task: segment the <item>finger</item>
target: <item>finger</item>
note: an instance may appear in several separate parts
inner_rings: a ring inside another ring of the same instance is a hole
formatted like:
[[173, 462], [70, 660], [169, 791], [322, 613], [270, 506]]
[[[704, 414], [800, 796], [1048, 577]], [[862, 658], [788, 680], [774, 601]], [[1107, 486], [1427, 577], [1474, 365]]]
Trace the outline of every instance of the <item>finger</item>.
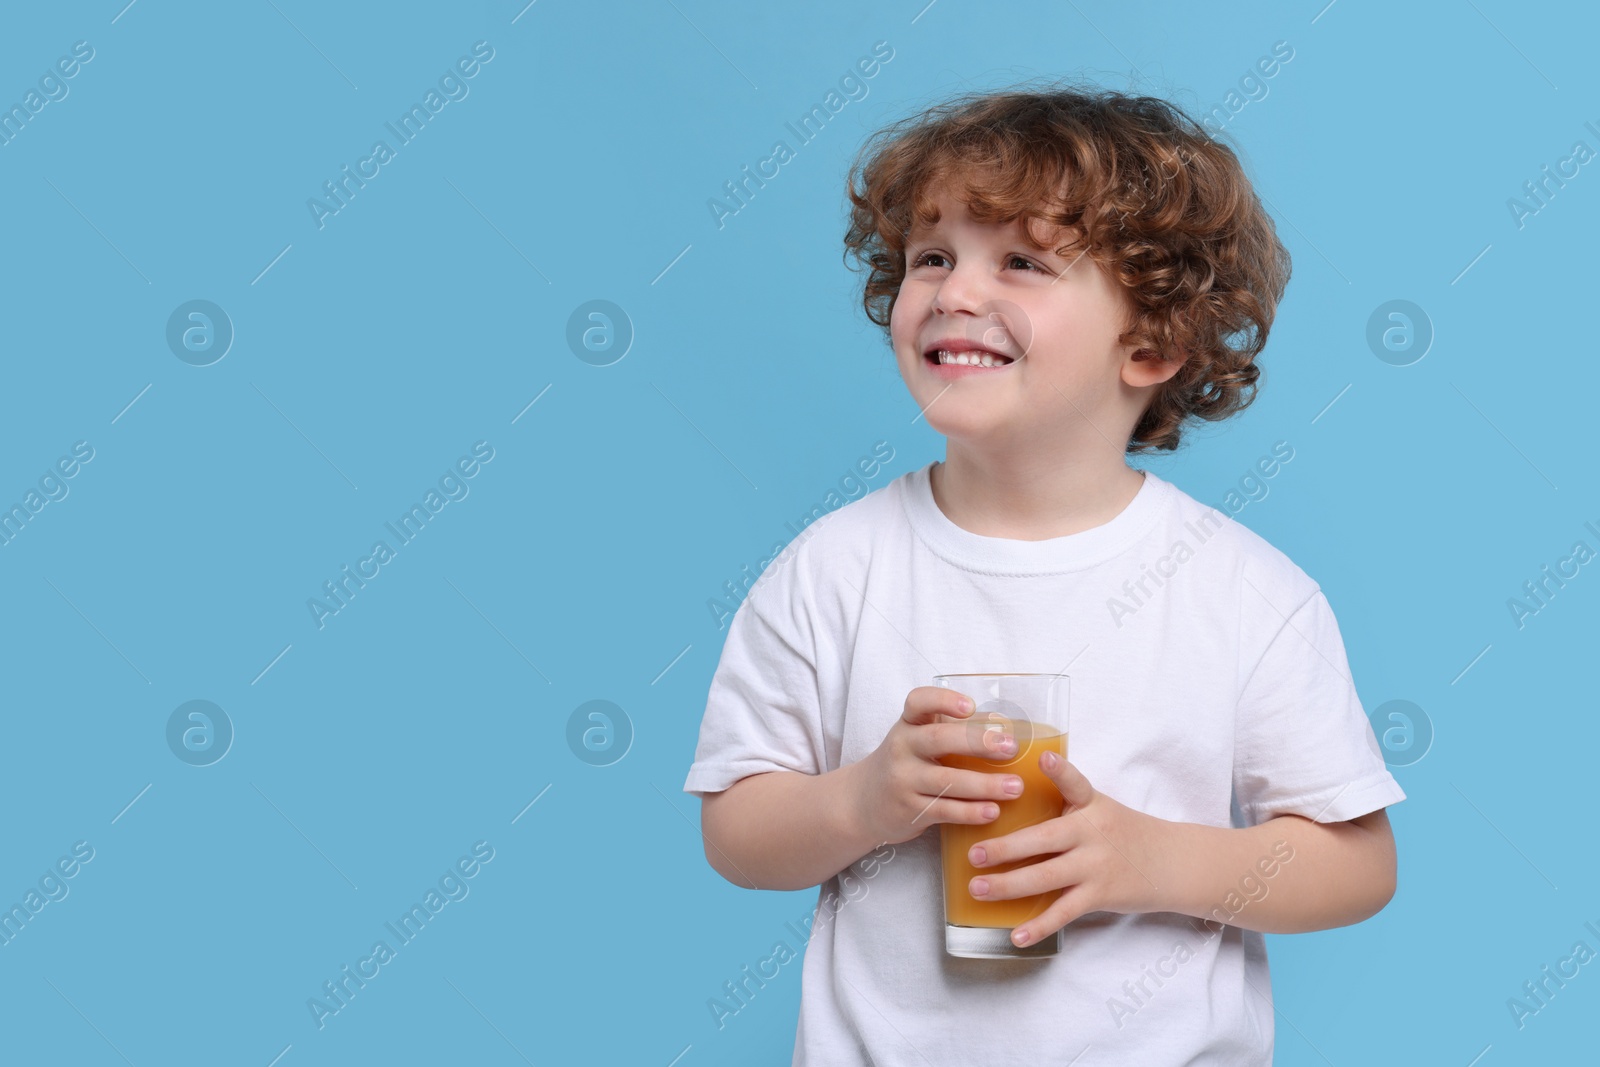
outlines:
[[969, 892], [976, 900], [1005, 900], [1034, 895], [1067, 888], [1082, 881], [1081, 864], [1070, 854], [1052, 857], [1005, 872], [978, 875], [969, 880]]
[[1039, 915], [1016, 927], [1012, 934], [1012, 942], [1019, 946], [1037, 943], [1094, 908], [1088, 904], [1087, 891], [1078, 884], [1068, 888]]
[[1070, 807], [1083, 807], [1090, 803], [1096, 793], [1084, 774], [1057, 753], [1046, 751], [1039, 756], [1041, 769], [1057, 786]]
[[1000, 800], [1012, 800], [1021, 794], [1024, 783], [1020, 775], [949, 768], [930, 764], [917, 784], [918, 792], [929, 798], [936, 796], [962, 798]]
[[932, 723], [910, 732], [909, 742], [912, 752], [926, 760], [933, 761], [947, 755], [971, 756], [999, 762], [1008, 762], [1016, 759], [1017, 746], [1015, 734], [1004, 728], [996, 729], [1000, 724], [986, 723], [983, 715], [967, 716], [964, 722]]
[[960, 800], [947, 797], [930, 797], [926, 807], [911, 821], [919, 827], [945, 822], [975, 825], [991, 822], [998, 817], [1000, 808], [994, 802]]
[[940, 714], [962, 719], [970, 713], [974, 705], [971, 700], [955, 690], [937, 686], [921, 686], [911, 690], [906, 699], [902, 716], [902, 720], [912, 725], [922, 725], [937, 722]]
[[977, 842], [969, 849], [968, 859], [976, 867], [990, 867], [1016, 862], [1040, 855], [1051, 855], [1072, 851], [1083, 843], [1082, 829], [1077, 820], [1056, 818], [1024, 827], [1002, 836]]

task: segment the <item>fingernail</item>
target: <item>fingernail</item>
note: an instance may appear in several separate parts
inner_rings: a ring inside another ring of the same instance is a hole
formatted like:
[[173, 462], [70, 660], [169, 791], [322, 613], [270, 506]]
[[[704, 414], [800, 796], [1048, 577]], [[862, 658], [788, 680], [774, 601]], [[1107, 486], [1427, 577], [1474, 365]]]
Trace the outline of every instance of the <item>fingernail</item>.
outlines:
[[1003, 784], [1003, 791], [1009, 795], [1014, 796], [1019, 795], [1023, 789], [1023, 783], [1020, 777], [1008, 777]]
[[991, 803], [984, 805], [982, 811], [983, 817], [987, 819], [993, 819], [998, 816], [999, 810], [996, 804]]
[[1024, 945], [1030, 940], [1029, 933], [1026, 929], [1019, 929], [1013, 933], [1013, 939], [1017, 945]]
[[975, 706], [973, 700], [964, 696], [960, 698], [959, 705], [960, 709], [964, 712], [969, 713], [973, 711]]
[[969, 858], [971, 863], [976, 866], [985, 864], [987, 860], [986, 850], [982, 845], [972, 847], [969, 851]]
[[970, 884], [970, 889], [973, 896], [982, 896], [987, 894], [990, 888], [988, 880], [985, 878], [979, 877], [972, 880]]
[[1055, 753], [1046, 751], [1042, 757], [1042, 765], [1045, 770], [1050, 771], [1056, 770], [1059, 762], [1060, 757]]

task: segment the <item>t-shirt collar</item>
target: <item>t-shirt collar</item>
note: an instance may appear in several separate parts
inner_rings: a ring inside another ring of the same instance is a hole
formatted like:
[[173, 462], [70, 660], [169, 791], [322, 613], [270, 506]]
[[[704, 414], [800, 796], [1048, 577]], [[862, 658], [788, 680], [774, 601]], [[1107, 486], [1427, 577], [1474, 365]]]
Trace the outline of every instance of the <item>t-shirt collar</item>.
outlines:
[[1074, 534], [1034, 541], [978, 535], [957, 525], [944, 514], [934, 499], [930, 478], [932, 460], [925, 467], [908, 473], [901, 480], [901, 499], [907, 519], [918, 536], [936, 555], [959, 567], [980, 573], [1010, 575], [1039, 575], [1083, 569], [1120, 554], [1150, 529], [1167, 499], [1171, 486], [1152, 472], [1144, 470], [1144, 481], [1132, 501], [1108, 522]]

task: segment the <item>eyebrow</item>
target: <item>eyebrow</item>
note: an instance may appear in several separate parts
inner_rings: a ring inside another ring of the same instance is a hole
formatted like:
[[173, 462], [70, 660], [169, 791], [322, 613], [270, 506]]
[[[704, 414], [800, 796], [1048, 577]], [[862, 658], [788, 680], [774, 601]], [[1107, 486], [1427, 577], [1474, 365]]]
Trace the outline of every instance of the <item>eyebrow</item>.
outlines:
[[[1025, 237], [1018, 236], [1018, 246], [1029, 250], [1035, 256], [1052, 258], [1070, 268], [1082, 257], [1082, 250], [1075, 256], [1070, 256], [1071, 251], [1079, 248], [1081, 241], [1065, 237], [1059, 244], [1037, 245]], [[904, 237], [902, 255], [917, 246], [935, 243], [936, 234], [930, 230], [924, 230], [914, 237], [909, 233]], [[1063, 253], [1057, 248], [1065, 248], [1069, 252]]]
[[[943, 232], [942, 227], [944, 220], [934, 223], [915, 223], [901, 234], [903, 243], [908, 247], [914, 243], [929, 241]], [[1038, 245], [1033, 242], [1031, 232], [1023, 225], [1015, 236], [1024, 246], [1064, 259], [1066, 258], [1056, 251], [1057, 244]], [[1063, 247], [1076, 247], [1078, 241], [1071, 236], [1070, 232], [1059, 229], [1053, 232], [1061, 239], [1058, 243]], [[1011, 220], [1015, 223], [1021, 220]]]

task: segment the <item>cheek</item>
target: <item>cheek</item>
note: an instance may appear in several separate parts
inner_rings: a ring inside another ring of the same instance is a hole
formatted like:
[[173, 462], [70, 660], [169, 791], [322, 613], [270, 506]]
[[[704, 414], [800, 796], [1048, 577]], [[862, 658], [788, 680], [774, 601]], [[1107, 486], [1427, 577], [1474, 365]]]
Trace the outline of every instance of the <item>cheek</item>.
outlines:
[[890, 335], [893, 346], [897, 353], [907, 350], [915, 345], [915, 316], [911, 313], [910, 302], [903, 292], [890, 311]]

